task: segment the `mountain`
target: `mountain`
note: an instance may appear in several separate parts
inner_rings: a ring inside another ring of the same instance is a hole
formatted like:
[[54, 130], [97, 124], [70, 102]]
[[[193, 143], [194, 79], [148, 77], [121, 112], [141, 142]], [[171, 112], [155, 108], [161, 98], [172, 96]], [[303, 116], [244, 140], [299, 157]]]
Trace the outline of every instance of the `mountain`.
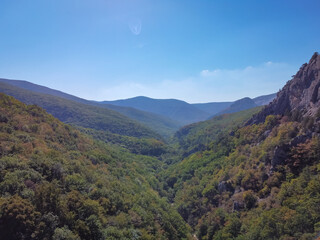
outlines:
[[265, 95], [254, 98], [253, 97], [253, 101], [254, 101], [256, 105], [260, 106], [267, 105], [271, 102], [276, 98], [276, 93], [272, 93], [274, 94]]
[[132, 154], [119, 147], [113, 146], [96, 141], [72, 127], [61, 122], [37, 106], [24, 104], [10, 96], [0, 93], [0, 231], [0, 239], [16, 240], [23, 239], [29, 240], [56, 239], [185, 239], [191, 239], [189, 229], [174, 207], [160, 197], [156, 190], [160, 184], [155, 176], [163, 167], [163, 163], [156, 158]]
[[146, 97], [137, 97], [128, 99], [112, 101], [104, 101], [105, 104], [110, 104], [118, 106], [122, 106], [131, 107], [141, 110], [157, 114], [164, 116], [179, 122], [184, 125], [191, 123], [200, 121], [205, 119], [210, 116], [207, 112], [203, 111], [192, 105], [180, 100], [172, 99], [154, 99]]
[[320, 96], [319, 92], [320, 82], [320, 56], [318, 53], [314, 53], [314, 54], [308, 63], [304, 63], [292, 80], [288, 81], [284, 87], [277, 94], [277, 98], [249, 121], [248, 124], [257, 123], [263, 122], [268, 115], [281, 115], [285, 113], [289, 114], [300, 115], [295, 117], [308, 116], [315, 116], [319, 108], [320, 104]]
[[115, 111], [105, 108], [98, 107], [85, 104], [46, 94], [38, 93], [10, 85], [0, 81], [0, 92], [10, 95], [27, 104], [35, 104], [47, 110], [51, 114], [63, 122], [68, 123], [87, 128], [106, 131], [115, 134], [127, 136], [138, 137], [156, 138], [160, 139], [161, 137], [150, 129], [137, 122], [122, 115]]
[[[265, 95], [257, 97], [252, 99], [255, 104], [255, 105], [247, 98], [241, 99], [234, 102], [215, 102], [203, 103], [191, 104], [199, 109], [208, 113], [212, 116], [218, 115], [230, 112], [235, 112], [239, 111], [238, 108], [241, 111], [251, 107], [267, 105], [268, 104], [276, 97], [276, 93], [272, 93], [274, 94]], [[229, 109], [233, 104], [233, 110]]]
[[[185, 125], [205, 120], [213, 116], [229, 113], [236, 112], [263, 105], [267, 104], [274, 97], [272, 93], [271, 95], [262, 96], [258, 97], [253, 100], [249, 98], [244, 98], [234, 102], [220, 102], [200, 103], [190, 104], [183, 101], [178, 100], [174, 99], [154, 99], [146, 97], [137, 97], [129, 99], [120, 100], [112, 101], [104, 101], [103, 103], [109, 104], [117, 106], [125, 106], [130, 107], [141, 110], [158, 114], [175, 120], [181, 122], [181, 125]], [[257, 104], [254, 102], [257, 101]]]
[[132, 108], [128, 107], [123, 107], [106, 104], [101, 104], [98, 102], [90, 101], [59, 91], [25, 81], [17, 80], [0, 79], [0, 82], [24, 89], [29, 90], [36, 93], [40, 93], [57, 97], [89, 105], [91, 105], [102, 108], [101, 107], [113, 110], [118, 112], [145, 125], [153, 130], [159, 134], [167, 138], [171, 136], [178, 128], [182, 126], [181, 124], [166, 117], [150, 113]]
[[[160, 174], [160, 178], [167, 192], [167, 196], [183, 218], [192, 228], [197, 239], [315, 239], [319, 238], [320, 214], [319, 208], [320, 200], [320, 99], [318, 95], [319, 84], [320, 58], [316, 52], [307, 64], [304, 64], [294, 77], [283, 88], [272, 102], [250, 118], [250, 113], [246, 116], [249, 122], [242, 118], [242, 124], [235, 126], [231, 119], [237, 114], [227, 114], [211, 120], [185, 127], [176, 134], [177, 141], [176, 146], [180, 161], [175, 162]], [[203, 146], [193, 148], [196, 142]], [[188, 154], [184, 155], [186, 149]]]
[[254, 102], [255, 101], [247, 97], [242, 99], [241, 99], [234, 102], [227, 108], [215, 114], [214, 116], [216, 116], [228, 113], [232, 113], [242, 111], [248, 109], [257, 107], [257, 104]]
[[96, 106], [107, 108], [118, 112], [130, 118], [135, 120], [148, 127], [159, 134], [163, 137], [167, 139], [169, 139], [183, 124], [175, 120], [173, 120], [169, 118], [162, 115], [156, 114], [149, 112], [143, 111], [130, 107], [125, 107], [108, 104], [99, 104]]
[[215, 140], [220, 134], [230, 131], [240, 126], [252, 117], [253, 115], [261, 110], [261, 106], [253, 108], [238, 112], [228, 114], [224, 114], [214, 117], [209, 120], [200, 122], [185, 126], [181, 128], [175, 133], [174, 137], [174, 141], [178, 142], [179, 149], [183, 150], [182, 155], [185, 157], [193, 153], [201, 150], [205, 150], [211, 142]]

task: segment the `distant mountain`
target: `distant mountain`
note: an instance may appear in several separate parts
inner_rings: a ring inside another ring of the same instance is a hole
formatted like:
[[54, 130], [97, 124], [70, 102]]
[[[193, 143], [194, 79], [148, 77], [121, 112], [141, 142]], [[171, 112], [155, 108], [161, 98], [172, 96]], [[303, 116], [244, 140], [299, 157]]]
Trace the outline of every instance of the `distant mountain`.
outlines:
[[[265, 95], [257, 97], [252, 99], [253, 101], [252, 103], [252, 101], [248, 100], [248, 98], [241, 99], [234, 102], [217, 102], [201, 103], [191, 104], [201, 110], [206, 112], [210, 114], [210, 116], [213, 116], [222, 114], [231, 111], [231, 112], [235, 112], [239, 111], [238, 109], [244, 110], [253, 107], [257, 106], [261, 106], [269, 104], [276, 96], [276, 93], [272, 93], [274, 94]], [[257, 105], [253, 105], [253, 103], [254, 102]], [[232, 104], [232, 111], [230, 108]]]
[[216, 116], [228, 113], [233, 113], [241, 111], [248, 109], [257, 107], [258, 105], [250, 98], [246, 97], [246, 98], [241, 99], [234, 102], [227, 108], [222, 111], [219, 112], [214, 115], [215, 116]]
[[145, 125], [165, 137], [171, 136], [177, 129], [183, 125], [183, 124], [163, 116], [158, 115], [151, 113], [128, 107], [124, 107], [107, 104], [100, 104], [99, 102], [91, 101], [74, 96], [63, 92], [46, 87], [42, 86], [26, 81], [17, 80], [1, 79], [0, 77], [0, 82], [4, 83], [34, 92], [39, 93], [46, 94], [54, 96], [61, 98], [71, 100], [80, 103], [96, 106], [102, 108], [106, 108], [111, 109], [120, 113]]
[[0, 82], [8, 84], [34, 92], [46, 94], [74, 101], [80, 103], [111, 109], [118, 112], [147, 126], [158, 133], [167, 138], [172, 135], [181, 127], [185, 125], [205, 120], [213, 116], [240, 111], [258, 106], [265, 105], [272, 101], [276, 94], [265, 95], [253, 99], [246, 98], [233, 102], [214, 102], [190, 104], [181, 100], [171, 99], [154, 99], [142, 96], [128, 99], [112, 101], [105, 101], [101, 102], [95, 101], [91, 101], [84, 99], [59, 91], [25, 81], [17, 80], [0, 79]]
[[221, 111], [222, 111], [230, 106], [233, 102], [212, 102], [208, 103], [201, 103], [191, 104], [194, 106], [203, 111], [204, 111], [211, 115], [210, 116], [215, 114]]
[[64, 122], [87, 128], [106, 131], [115, 134], [135, 137], [160, 138], [160, 136], [147, 127], [115, 111], [105, 108], [97, 107], [73, 101], [63, 98], [51, 95], [35, 92], [21, 88], [2, 82], [0, 82], [0, 92], [12, 96], [26, 104], [35, 104], [45, 109], [49, 113]]
[[256, 105], [260, 106], [267, 105], [275, 99], [277, 94], [276, 93], [272, 93], [274, 94], [265, 95], [254, 98], [253, 97], [253, 101], [254, 101]]
[[141, 110], [161, 115], [172, 119], [180, 122], [185, 125], [191, 123], [201, 121], [209, 117], [210, 114], [200, 109], [193, 105], [183, 101], [174, 99], [155, 99], [139, 96], [141, 97], [137, 97], [128, 99], [112, 101], [105, 101], [101, 103], [116, 105], [116, 106], [121, 106], [132, 107]]

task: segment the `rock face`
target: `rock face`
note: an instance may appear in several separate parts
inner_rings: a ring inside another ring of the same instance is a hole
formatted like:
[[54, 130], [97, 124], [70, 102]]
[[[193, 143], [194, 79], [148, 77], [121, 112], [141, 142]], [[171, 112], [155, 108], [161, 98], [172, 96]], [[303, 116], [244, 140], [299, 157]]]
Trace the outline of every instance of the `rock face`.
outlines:
[[255, 124], [263, 122], [268, 115], [283, 115], [287, 112], [290, 112], [294, 110], [300, 111], [302, 115], [307, 116], [312, 116], [316, 114], [316, 112], [320, 105], [320, 56], [316, 51], [308, 63], [303, 64], [299, 70], [296, 75], [294, 75], [292, 80], [288, 81], [286, 85], [277, 93], [277, 97], [259, 113], [251, 118], [246, 124]]

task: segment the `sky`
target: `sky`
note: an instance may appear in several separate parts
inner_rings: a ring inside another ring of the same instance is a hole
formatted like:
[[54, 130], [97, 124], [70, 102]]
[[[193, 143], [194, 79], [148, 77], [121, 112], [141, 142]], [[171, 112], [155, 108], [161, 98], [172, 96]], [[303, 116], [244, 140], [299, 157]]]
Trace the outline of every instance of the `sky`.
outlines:
[[0, 0], [0, 78], [25, 80], [69, 93], [89, 100], [112, 100], [143, 96], [162, 99], [169, 98], [180, 99], [191, 103], [221, 101], [231, 101], [246, 97], [253, 97], [276, 92], [296, 73], [301, 65], [309, 60], [314, 52], [320, 51], [320, 27], [320, 0], [154, 0]]

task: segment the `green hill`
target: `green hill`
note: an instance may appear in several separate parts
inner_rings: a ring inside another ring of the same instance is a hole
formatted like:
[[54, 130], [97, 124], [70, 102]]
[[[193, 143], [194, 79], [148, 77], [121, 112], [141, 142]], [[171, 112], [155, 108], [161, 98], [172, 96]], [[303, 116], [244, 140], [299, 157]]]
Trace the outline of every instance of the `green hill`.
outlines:
[[48, 112], [63, 122], [87, 128], [106, 131], [112, 133], [140, 138], [143, 137], [160, 139], [161, 137], [150, 129], [137, 122], [126, 117], [113, 110], [89, 105], [69, 100], [51, 95], [38, 93], [27, 90], [4, 83], [0, 81], [0, 92], [10, 95], [27, 104], [35, 104], [43, 108]]
[[90, 101], [56, 90], [52, 89], [25, 81], [17, 80], [0, 79], [0, 82], [37, 93], [40, 93], [53, 96], [88, 105], [92, 105], [97, 107], [110, 109], [139, 122], [148, 127], [162, 136], [168, 138], [172, 136], [177, 129], [182, 126], [182, 124], [166, 117], [149, 112], [142, 111], [134, 108], [117, 106], [109, 104], [101, 104], [100, 102]]
[[182, 123], [160, 115], [149, 112], [141, 111], [134, 108], [128, 107], [122, 107], [109, 104], [99, 104], [98, 106], [114, 110], [126, 116], [139, 122], [148, 127], [165, 138], [166, 139], [168, 139], [173, 136], [176, 131], [182, 126]]
[[178, 131], [176, 133], [174, 137], [174, 142], [178, 143], [179, 149], [183, 150], [183, 155], [185, 156], [197, 151], [201, 150], [205, 150], [211, 142], [215, 140], [220, 134], [230, 131], [241, 125], [250, 118], [256, 113], [261, 110], [261, 107], [254, 108], [230, 114], [224, 114], [213, 118], [209, 120], [189, 125], [183, 127]]

